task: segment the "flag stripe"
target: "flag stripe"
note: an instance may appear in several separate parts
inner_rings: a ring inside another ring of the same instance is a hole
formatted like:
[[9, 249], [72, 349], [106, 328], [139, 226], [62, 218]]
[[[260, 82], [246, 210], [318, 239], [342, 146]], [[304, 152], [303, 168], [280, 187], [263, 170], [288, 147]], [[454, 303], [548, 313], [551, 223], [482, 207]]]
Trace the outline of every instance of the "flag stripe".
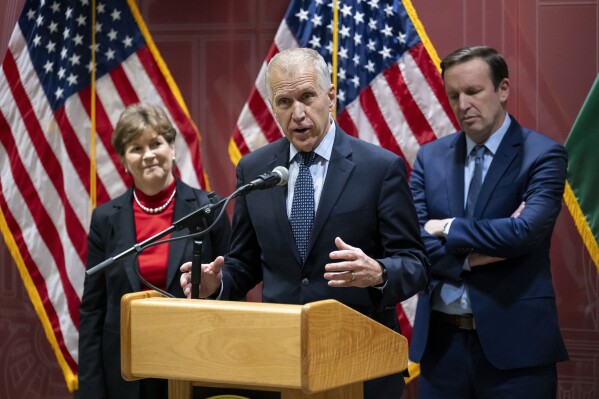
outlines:
[[402, 334], [409, 342], [411, 342], [412, 332], [412, 324], [408, 318], [401, 304], [397, 304], [396, 308], [398, 316], [398, 320]]
[[[125, 180], [123, 180], [124, 170], [119, 172], [120, 162], [115, 165], [116, 152], [109, 153], [104, 144], [104, 140], [96, 140], [96, 163], [97, 185], [101, 182], [107, 191], [108, 199], [116, 196], [122, 193], [126, 187]], [[66, 106], [62, 108], [66, 114], [71, 127], [75, 132], [88, 156], [87, 152], [91, 144], [90, 138], [91, 122], [89, 116], [90, 108], [84, 106], [90, 102], [89, 91], [83, 99], [83, 90], [79, 95], [75, 95], [68, 99]], [[101, 199], [99, 191], [96, 194], [97, 203], [101, 204]], [[102, 85], [97, 83], [96, 88], [101, 89]], [[108, 149], [114, 149], [110, 143]], [[97, 132], [97, 137], [102, 133]], [[85, 225], [89, 225], [89, 219]], [[90, 162], [88, 157], [87, 164]]]
[[[63, 289], [65, 293], [68, 304], [68, 311], [72, 321], [76, 327], [79, 319], [77, 295], [69, 280], [65, 266], [65, 258], [59, 233], [56, 229], [51, 217], [47, 212], [24, 165], [19, 157], [14, 157], [11, 166], [15, 186], [20, 192], [22, 197], [27, 199], [24, 203], [31, 214], [36, 216], [32, 220], [34, 224], [32, 226], [39, 232], [39, 236], [49, 250], [52, 258], [59, 274]], [[9, 154], [14, 154], [18, 153], [17, 146], [12, 135], [1, 135], [0, 140], [5, 150]], [[8, 125], [2, 115], [0, 122], [4, 125]]]
[[[449, 122], [444, 120], [438, 124], [442, 126], [439, 130], [447, 134], [460, 129], [453, 112], [447, 99], [444, 86], [439, 73], [438, 67], [434, 65], [431, 58], [425, 48], [423, 44], [412, 47], [409, 51], [416, 66], [412, 70], [417, 73], [427, 82], [428, 86], [435, 96], [435, 99], [430, 98], [427, 106], [438, 106], [444, 111], [437, 111], [444, 118], [448, 118]], [[444, 134], [437, 134], [438, 138]]]
[[[77, 238], [86, 234], [71, 206], [66, 197], [63, 184], [64, 180], [59, 161], [45, 139], [42, 129], [34, 112], [31, 112], [33, 109], [25, 90], [18, 77], [18, 72], [11, 53], [8, 53], [4, 60], [2, 67], [10, 84], [17, 107], [24, 118], [23, 121], [31, 138], [31, 143], [41, 158], [45, 161], [41, 164], [47, 173], [47, 178], [52, 182], [65, 211], [66, 222], [66, 227], [72, 242], [75, 245], [77, 253], [84, 262], [85, 250], [85, 243], [83, 243]], [[28, 178], [27, 169], [23, 167], [22, 174]], [[13, 136], [7, 136], [5, 139], [13, 143]], [[63, 257], [61, 266], [65, 267]], [[32, 194], [37, 192], [34, 189]], [[33, 188], [33, 184], [29, 187]]]
[[[61, 181], [72, 193], [66, 200], [70, 202], [74, 209], [80, 216], [82, 212], [87, 212], [87, 208], [83, 211], [77, 204], [77, 198], [83, 198], [87, 196], [87, 190], [81, 184], [77, 183], [77, 175], [72, 172], [76, 169], [68, 157], [69, 153], [65, 148], [62, 140], [57, 139], [62, 133], [56, 129], [58, 123], [53, 117], [52, 113], [49, 108], [42, 106], [46, 104], [46, 99], [44, 91], [35, 89], [40, 82], [35, 74], [32, 74], [31, 59], [29, 54], [26, 50], [26, 45], [17, 26], [11, 40], [11, 46], [19, 52], [13, 57], [13, 52], [9, 53], [17, 67], [13, 78], [22, 80], [12, 83], [14, 85], [22, 87], [29, 97], [27, 103], [35, 105], [27, 115], [29, 117], [35, 117], [41, 122], [36, 125], [41, 125], [44, 127], [43, 131], [44, 141], [52, 151], [63, 159], [68, 163], [63, 169], [64, 173], [64, 177]], [[33, 179], [37, 182], [50, 181], [49, 177], [46, 176]], [[15, 100], [13, 100], [7, 108], [14, 108]], [[10, 67], [9, 55], [7, 53], [7, 66]], [[15, 113], [15, 118], [21, 121], [21, 116]], [[56, 199], [48, 204], [58, 203], [58, 199]], [[3, 112], [8, 113], [5, 107]], [[24, 130], [24, 125], [20, 125]], [[29, 148], [33, 148], [32, 144]]]
[[[73, 128], [63, 107], [54, 112], [55, 118], [63, 138], [63, 142], [69, 144], [68, 155], [82, 185], [81, 188], [85, 190], [85, 196], [88, 197], [89, 189], [89, 158], [85, 149], [82, 145], [77, 134]], [[97, 198], [99, 203], [105, 202], [109, 197], [105, 187], [101, 181], [97, 181]], [[76, 213], [81, 216], [82, 212], [89, 212], [86, 209]]]
[[338, 116], [337, 114], [337, 121], [339, 124], [344, 130], [346, 132], [354, 137], [358, 137], [358, 131], [353, 121], [350, 116], [348, 111], [347, 108], [346, 109], [342, 111]]
[[282, 136], [275, 121], [268, 109], [264, 100], [255, 87], [253, 94], [252, 92], [248, 104], [249, 109], [258, 125], [259, 126], [269, 142], [275, 141]]
[[381, 145], [378, 138], [377, 133], [374, 129], [363, 110], [361, 106], [359, 101], [355, 101], [344, 109], [343, 113], [347, 112], [350, 116], [354, 126], [354, 128], [357, 132], [356, 137], [371, 143], [379, 146]]
[[[42, 307], [47, 316], [47, 321], [57, 343], [62, 350], [60, 351], [68, 365], [76, 371], [77, 365], [66, 346], [60, 325], [58, 321], [59, 319], [52, 302], [48, 299], [49, 297], [47, 288], [43, 277], [37, 269], [29, 251], [25, 245], [18, 245], [18, 252], [22, 255], [23, 263], [31, 280], [35, 285], [35, 289], [40, 300], [33, 304]], [[23, 239], [23, 235], [11, 212], [4, 212], [10, 208], [6, 201], [2, 181], [0, 181], [0, 212], [4, 218], [11, 233], [17, 242], [24, 243]], [[0, 130], [6, 126], [6, 122], [0, 112]]]
[[420, 145], [432, 140], [435, 138], [431, 128], [428, 122], [422, 113], [421, 109], [415, 101], [405, 83], [404, 78], [397, 63], [389, 68], [384, 72], [384, 76], [389, 83], [389, 87], [393, 93], [397, 102], [401, 108], [403, 115], [409, 115], [409, 118], [403, 118], [403, 120], [409, 127], [412, 133]]
[[403, 156], [403, 153], [389, 128], [386, 123], [380, 109], [377, 104], [375, 96], [371, 87], [366, 87], [359, 97], [360, 104], [378, 137], [380, 145], [398, 155]]
[[[89, 164], [88, 157], [71, 126], [63, 109], [60, 109], [55, 112], [54, 116], [57, 124], [62, 135], [63, 141], [70, 143], [69, 154], [72, 164], [76, 172], [85, 191], [89, 192]], [[103, 186], [99, 189], [102, 190]]]
[[[191, 123], [190, 119], [186, 117], [176, 99], [173, 95], [164, 76], [161, 72], [155, 60], [150, 52], [148, 48], [142, 48], [137, 53], [142, 65], [153, 84], [153, 86], [159, 94], [174, 123], [178, 126], [179, 130], [187, 145], [190, 149], [189, 154], [192, 161], [185, 164], [194, 166], [197, 178], [199, 179], [200, 186], [205, 186], [204, 176], [200, 168], [201, 163], [199, 147], [199, 134]], [[192, 175], [187, 175], [188, 179]]]
[[[274, 44], [271, 48], [265, 60], [265, 65], [279, 52], [286, 49], [299, 47], [299, 45], [294, 34], [291, 30], [287, 24], [284, 18], [275, 35]], [[290, 10], [292, 5], [290, 3]]]
[[[126, 106], [137, 103], [140, 101], [124, 70], [122, 65], [118, 65], [116, 68], [111, 71], [109, 75], [114, 83], [113, 88], [119, 95], [123, 105]], [[118, 115], [113, 113], [109, 113], [112, 115]], [[116, 124], [113, 120], [113, 124], [116, 125]]]
[[[175, 151], [177, 159], [178, 170], [182, 179], [195, 187], [200, 187], [200, 180], [198, 180], [196, 171], [193, 167], [193, 160], [190, 155], [184, 134], [188, 129], [190, 133], [190, 141], [197, 140], [199, 137], [194, 126], [190, 124], [187, 126], [178, 126], [172, 112], [167, 107], [161, 100], [160, 94], [154, 89], [154, 85], [149, 76], [145, 73], [139, 73], [144, 70], [144, 66], [138, 56], [134, 54], [125, 61], [122, 65], [125, 73], [130, 82], [137, 96], [141, 98], [150, 98], [159, 103], [165, 110], [179, 134], [179, 138], [175, 142]], [[174, 109], [174, 114], [183, 112], [181, 108]], [[199, 152], [199, 145], [196, 150]], [[103, 99], [105, 103], [108, 101]]]
[[[406, 116], [395, 99], [394, 94], [387, 80], [381, 75], [375, 79], [371, 84], [372, 92], [376, 99], [376, 104], [385, 120], [385, 123], [394, 140], [399, 146], [402, 152], [401, 154], [408, 164], [408, 171], [415, 160], [414, 156], [420, 147], [412, 130]], [[393, 126], [393, 130], [389, 129]]]
[[[121, 164], [119, 156], [111, 143], [111, 139], [113, 128], [112, 124], [102, 102], [96, 92], [96, 113], [95, 111], [97, 136], [100, 140], [104, 151], [101, 155], [107, 155], [109, 160], [103, 157], [100, 159], [99, 148], [97, 156], [98, 161], [102, 160], [105, 167], [110, 167], [112, 173], [109, 174], [111, 181], [105, 183], [108, 187], [116, 183], [115, 180], [128, 181], [128, 177]], [[89, 87], [79, 91], [79, 96], [81, 100], [81, 104], [85, 110], [86, 114], [91, 118], [91, 91]], [[114, 165], [114, 168], [109, 166], [110, 164]], [[114, 175], [115, 171], [118, 175], [118, 177]], [[123, 183], [121, 186], [124, 187]]]
[[241, 135], [240, 140], [245, 142], [248, 145], [244, 147], [246, 148], [240, 147], [240, 152], [243, 148], [242, 154], [246, 154], [248, 151], [252, 151], [269, 142], [264, 134], [262, 129], [259, 126], [249, 108], [248, 104], [245, 104], [238, 120], [237, 127]]
[[[120, 115], [120, 110], [123, 110], [126, 106], [140, 101], [130, 82], [126, 87], [121, 87], [119, 81], [114, 79], [112, 72], [98, 79], [95, 86], [95, 92], [97, 96], [97, 100], [102, 104], [103, 111], [108, 121], [104, 121], [105, 125], [100, 131], [102, 134], [106, 135], [105, 142], [111, 141], [112, 135]], [[138, 101], [126, 102], [124, 98], [136, 99]], [[125, 75], [126, 75], [121, 63], [119, 66]], [[133, 93], [128, 91], [133, 89]], [[85, 99], [86, 103], [90, 99]]]
[[240, 154], [245, 154], [249, 151], [246, 143], [246, 139], [244, 135], [243, 136], [239, 127], [236, 127], [234, 132], [233, 135], [233, 139], [238, 150]]

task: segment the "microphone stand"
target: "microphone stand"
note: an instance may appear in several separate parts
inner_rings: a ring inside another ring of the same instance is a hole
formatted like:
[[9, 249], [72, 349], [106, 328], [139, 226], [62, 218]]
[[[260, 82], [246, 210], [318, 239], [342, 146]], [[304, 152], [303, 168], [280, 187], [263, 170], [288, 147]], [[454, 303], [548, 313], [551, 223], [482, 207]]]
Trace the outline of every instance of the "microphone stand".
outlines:
[[[210, 203], [176, 221], [168, 228], [147, 239], [140, 243], [137, 243], [130, 248], [115, 256], [107, 259], [91, 268], [85, 271], [87, 276], [92, 276], [97, 273], [112, 265], [119, 260], [134, 253], [139, 254], [145, 249], [155, 244], [161, 238], [173, 232], [188, 228], [191, 236], [194, 240], [192, 264], [192, 298], [199, 298], [199, 288], [201, 277], [201, 259], [202, 241], [198, 239], [209, 231], [222, 214], [224, 209], [220, 213], [212, 225], [203, 231], [199, 231], [199, 223], [206, 217], [223, 204], [227, 204], [231, 200], [241, 195], [245, 195], [250, 192], [256, 189], [263, 189], [272, 187], [278, 184], [283, 178], [286, 185], [288, 175], [287, 169], [283, 168], [284, 174], [284, 178], [281, 171], [277, 172], [279, 179], [273, 179], [272, 173], [266, 173], [260, 176], [258, 180], [253, 181], [238, 188], [230, 195], [216, 202], [212, 202], [214, 193], [209, 194]], [[143, 282], [144, 280], [139, 272], [138, 274]]]
[[[153, 236], [139, 243], [137, 243], [128, 249], [113, 257], [107, 259], [95, 266], [87, 270], [86, 273], [88, 276], [92, 276], [97, 273], [102, 271], [116, 262], [134, 253], [139, 253], [156, 242], [161, 238], [175, 231], [181, 230], [185, 228], [189, 228], [191, 234], [193, 229], [206, 217], [225, 202], [229, 200], [229, 196], [214, 203], [208, 204], [204, 206], [176, 221], [169, 227]], [[237, 193], [236, 191], [233, 195]]]
[[202, 249], [203, 241], [195, 238], [193, 238], [193, 254], [192, 258], [191, 279], [191, 299], [200, 299], [199, 288], [201, 280], [201, 253]]

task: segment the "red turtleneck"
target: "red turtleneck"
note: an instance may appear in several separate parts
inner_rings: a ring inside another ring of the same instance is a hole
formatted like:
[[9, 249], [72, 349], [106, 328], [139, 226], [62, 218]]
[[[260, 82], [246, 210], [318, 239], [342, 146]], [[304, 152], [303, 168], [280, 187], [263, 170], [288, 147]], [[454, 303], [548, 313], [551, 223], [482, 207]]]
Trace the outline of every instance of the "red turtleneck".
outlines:
[[[166, 290], [166, 276], [167, 272], [168, 256], [170, 244], [169, 243], [151, 247], [145, 250], [139, 255], [138, 260], [141, 275], [149, 282], [159, 288]], [[152, 214], [148, 213], [141, 208], [133, 198], [133, 207], [136, 232], [136, 241], [141, 242], [166, 229], [172, 225], [175, 199], [174, 198], [162, 212]], [[176, 182], [174, 180], [171, 184], [156, 195], [150, 196], [146, 195], [139, 190], [135, 189], [135, 193], [140, 203], [147, 208], [158, 208], [166, 203], [175, 189]], [[162, 238], [166, 239], [170, 238], [170, 234]], [[141, 289], [146, 289], [143, 285]]]

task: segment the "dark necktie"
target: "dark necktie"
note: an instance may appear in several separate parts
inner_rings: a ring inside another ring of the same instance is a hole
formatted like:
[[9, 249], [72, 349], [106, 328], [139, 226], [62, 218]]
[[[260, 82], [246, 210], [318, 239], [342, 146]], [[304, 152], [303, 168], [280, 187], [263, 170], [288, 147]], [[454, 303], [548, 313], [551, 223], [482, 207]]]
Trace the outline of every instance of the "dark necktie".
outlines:
[[295, 185], [290, 217], [290, 221], [293, 234], [302, 262], [304, 262], [313, 223], [315, 203], [314, 198], [314, 186], [312, 177], [309, 168], [314, 161], [316, 154], [313, 152], [300, 152], [297, 154], [299, 163], [299, 172]]
[[486, 148], [484, 145], [476, 145], [472, 151], [475, 157], [475, 165], [473, 174], [470, 183], [466, 205], [465, 209], [467, 217], [473, 217], [475, 206], [479, 195], [483, 180], [483, 176], [484, 156]]
[[[472, 151], [475, 158], [475, 165], [473, 174], [470, 183], [465, 210], [467, 217], [473, 217], [475, 206], [482, 186], [483, 176], [484, 156], [486, 148], [484, 145], [476, 145]], [[440, 296], [445, 305], [448, 305], [454, 302], [463, 296], [465, 286], [462, 284], [457, 285], [449, 282], [444, 282], [441, 287]]]

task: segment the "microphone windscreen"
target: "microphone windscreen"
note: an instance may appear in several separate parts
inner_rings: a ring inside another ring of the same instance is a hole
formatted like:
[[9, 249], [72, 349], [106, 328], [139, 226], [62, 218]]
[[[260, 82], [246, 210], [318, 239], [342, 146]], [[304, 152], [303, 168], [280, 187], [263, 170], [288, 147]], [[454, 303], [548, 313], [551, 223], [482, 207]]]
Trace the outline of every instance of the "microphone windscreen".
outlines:
[[278, 166], [273, 169], [273, 172], [278, 174], [280, 177], [280, 181], [276, 184], [279, 185], [286, 185], [288, 181], [289, 177], [289, 173], [288, 169], [282, 166]]

